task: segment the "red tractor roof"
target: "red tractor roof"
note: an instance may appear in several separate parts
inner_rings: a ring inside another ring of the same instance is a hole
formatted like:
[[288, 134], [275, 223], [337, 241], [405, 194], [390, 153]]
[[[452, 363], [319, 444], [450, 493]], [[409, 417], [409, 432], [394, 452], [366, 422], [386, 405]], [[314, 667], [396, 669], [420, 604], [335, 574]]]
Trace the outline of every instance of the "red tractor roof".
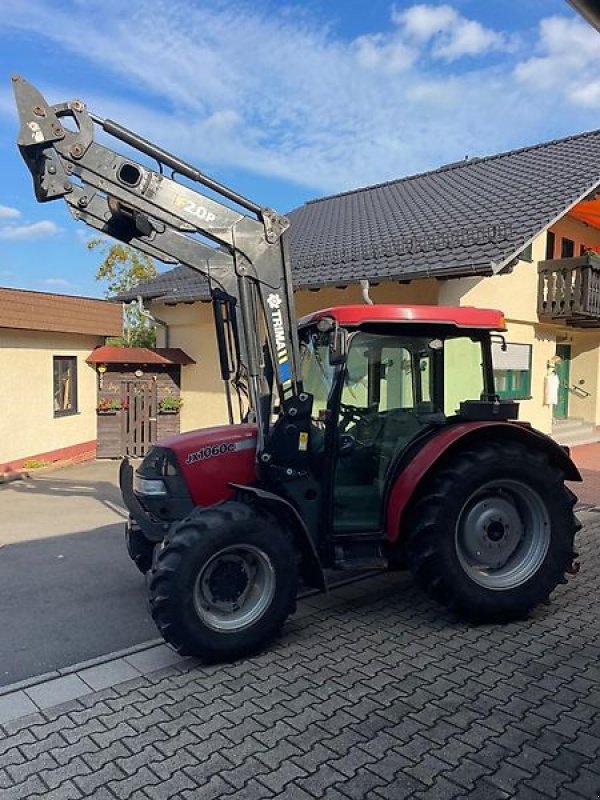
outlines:
[[331, 307], [308, 314], [299, 320], [299, 326], [305, 326], [327, 317], [334, 318], [341, 326], [357, 326], [367, 323], [397, 323], [401, 322], [416, 323], [447, 324], [462, 328], [497, 330], [507, 330], [503, 313], [497, 310], [468, 307], [380, 304], [361, 304]]

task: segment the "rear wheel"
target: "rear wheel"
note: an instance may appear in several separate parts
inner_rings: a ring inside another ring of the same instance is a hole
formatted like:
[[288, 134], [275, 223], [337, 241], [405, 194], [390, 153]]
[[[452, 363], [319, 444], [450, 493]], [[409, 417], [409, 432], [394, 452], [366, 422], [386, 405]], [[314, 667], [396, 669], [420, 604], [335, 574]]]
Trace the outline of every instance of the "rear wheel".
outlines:
[[486, 443], [476, 450], [462, 452], [429, 479], [419, 496], [411, 516], [411, 532], [408, 544], [408, 564], [416, 579], [431, 596], [468, 619], [479, 621], [500, 621], [521, 617], [546, 600], [559, 583], [565, 582], [565, 573], [574, 559], [573, 542], [575, 533], [581, 527], [573, 513], [576, 497], [564, 486], [562, 474], [550, 464], [542, 452], [530, 450], [518, 443]]
[[277, 634], [295, 606], [298, 576], [296, 556], [292, 541], [273, 519], [240, 502], [231, 501], [215, 507], [199, 511], [180, 524], [157, 552], [148, 587], [152, 616], [163, 637], [181, 653], [199, 656], [207, 660], [227, 660], [255, 651]]

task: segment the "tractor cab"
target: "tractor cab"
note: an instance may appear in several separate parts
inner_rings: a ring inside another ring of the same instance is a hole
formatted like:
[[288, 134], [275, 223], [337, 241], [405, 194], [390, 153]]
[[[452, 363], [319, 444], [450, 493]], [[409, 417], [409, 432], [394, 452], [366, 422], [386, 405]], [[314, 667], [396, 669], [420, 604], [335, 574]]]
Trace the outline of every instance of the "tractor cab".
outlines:
[[386, 495], [409, 453], [434, 435], [442, 427], [474, 418], [496, 420], [516, 419], [518, 407], [514, 402], [500, 402], [495, 394], [491, 358], [491, 332], [505, 329], [501, 313], [479, 309], [382, 305], [363, 305], [325, 309], [300, 320], [302, 378], [305, 390], [313, 396], [311, 449], [313, 468], [330, 502], [332, 531], [339, 535], [382, 531], [385, 521]]

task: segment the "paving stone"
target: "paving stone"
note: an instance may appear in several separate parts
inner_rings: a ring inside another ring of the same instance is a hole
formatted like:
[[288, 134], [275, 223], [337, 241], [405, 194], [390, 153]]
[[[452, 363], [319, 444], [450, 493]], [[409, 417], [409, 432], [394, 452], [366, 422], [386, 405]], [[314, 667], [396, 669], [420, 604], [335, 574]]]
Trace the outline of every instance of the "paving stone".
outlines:
[[441, 760], [432, 754], [427, 754], [416, 764], [405, 768], [403, 773], [409, 774], [426, 785], [433, 785], [437, 776], [441, 773], [446, 771], [448, 766], [446, 762]]
[[414, 798], [417, 793], [427, 789], [427, 786], [412, 776], [400, 771], [393, 780], [388, 783], [373, 790], [373, 797], [380, 797], [386, 800], [403, 800], [406, 798]]
[[550, 766], [543, 764], [539, 769], [533, 779], [524, 781], [524, 786], [535, 789], [541, 794], [554, 798], [562, 798], [562, 789], [565, 784], [571, 783], [571, 778], [562, 772], [558, 772]]
[[276, 770], [260, 775], [258, 780], [266, 785], [269, 789], [275, 793], [279, 793], [284, 789], [286, 785], [299, 778], [307, 775], [306, 770], [302, 769], [298, 764], [291, 762], [285, 762]]
[[138, 652], [125, 657], [126, 661], [141, 674], [146, 674], [180, 664], [184, 661], [183, 657], [164, 644], [161, 644], [154, 647], [144, 650]]
[[18, 691], [0, 697], [0, 725], [36, 712], [39, 708], [24, 691]]
[[506, 762], [496, 772], [491, 775], [485, 777], [484, 780], [501, 790], [507, 793], [509, 796], [515, 793], [517, 785], [524, 780], [532, 777], [531, 773], [518, 767], [511, 763]]
[[80, 697], [90, 692], [90, 689], [77, 675], [73, 674], [71, 675], [66, 675], [26, 689], [25, 692], [38, 708], [45, 709], [62, 704]]
[[138, 677], [142, 673], [132, 666], [127, 659], [121, 658], [86, 669], [78, 671], [77, 676], [87, 684], [92, 690], [97, 691]]
[[226, 782], [236, 789], [240, 789], [248, 783], [253, 778], [257, 778], [261, 775], [270, 772], [270, 766], [250, 755], [241, 763], [237, 766], [232, 768], [231, 765], [226, 769], [221, 772], [221, 776]]
[[81, 777], [92, 774], [93, 770], [80, 756], [75, 756], [66, 763], [55, 768], [46, 769], [42, 774], [43, 780], [50, 790], [58, 790], [62, 784], [68, 780]]

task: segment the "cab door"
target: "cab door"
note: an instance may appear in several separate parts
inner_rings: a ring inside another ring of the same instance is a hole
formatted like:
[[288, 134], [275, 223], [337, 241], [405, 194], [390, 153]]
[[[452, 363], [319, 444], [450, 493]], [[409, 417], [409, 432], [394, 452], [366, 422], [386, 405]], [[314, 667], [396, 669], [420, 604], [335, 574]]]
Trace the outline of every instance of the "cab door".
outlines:
[[418, 413], [431, 411], [431, 354], [420, 337], [384, 335], [359, 331], [352, 336], [342, 383], [337, 423], [339, 445], [333, 466], [333, 532], [340, 535], [359, 532], [373, 532], [381, 529], [385, 486], [389, 467], [396, 452], [410, 441], [422, 428]]

